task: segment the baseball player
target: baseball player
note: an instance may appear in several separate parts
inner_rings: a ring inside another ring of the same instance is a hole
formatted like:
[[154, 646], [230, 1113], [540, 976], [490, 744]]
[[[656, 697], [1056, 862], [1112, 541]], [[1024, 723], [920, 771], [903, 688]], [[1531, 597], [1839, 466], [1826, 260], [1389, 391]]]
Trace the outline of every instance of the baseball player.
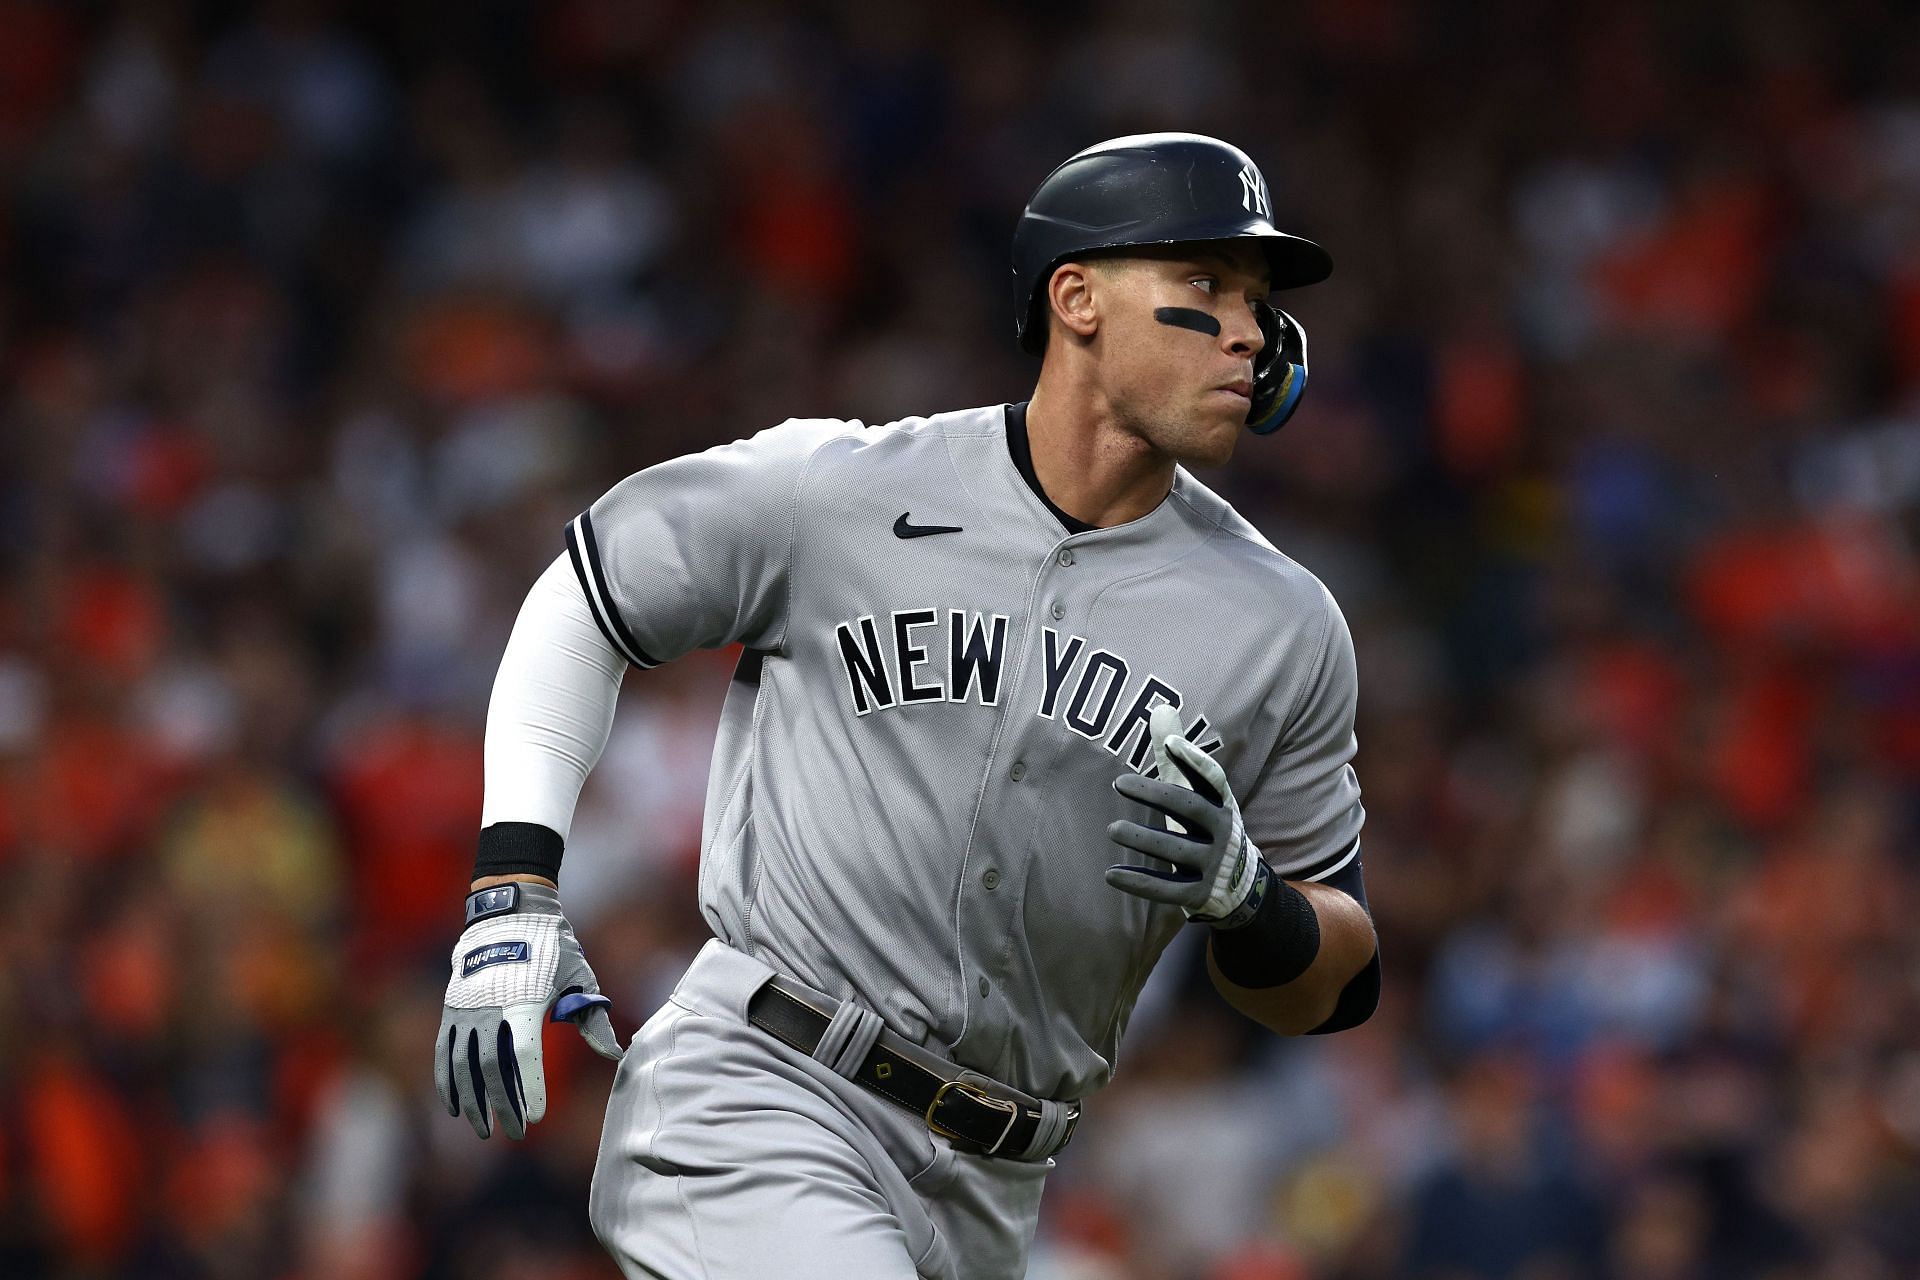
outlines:
[[[628, 476], [570, 523], [558, 558], [532, 588], [503, 655], [486, 725], [483, 830], [434, 1061], [442, 1102], [478, 1131], [520, 1137], [545, 1111], [540, 1022], [572, 1019], [595, 1050], [618, 1060], [589, 1206], [594, 1230], [628, 1277], [1009, 1277], [1023, 1274], [1046, 1172], [1073, 1132], [1082, 1100], [1109, 1080], [1130, 1010], [1157, 957], [1181, 928], [1206, 929], [1211, 979], [1234, 1008], [1282, 1034], [1335, 1032], [1369, 1016], [1380, 973], [1361, 875], [1352, 640], [1331, 595], [1185, 469], [1226, 463], [1241, 432], [1277, 430], [1297, 406], [1308, 374], [1303, 331], [1269, 297], [1330, 275], [1326, 252], [1273, 226], [1267, 183], [1240, 149], [1194, 134], [1118, 138], [1073, 156], [1042, 181], [1020, 221], [1013, 247], [1017, 338], [1043, 361], [1031, 400], [887, 423], [799, 420]], [[698, 900], [714, 937], [622, 1055], [596, 982], [561, 908], [557, 878], [578, 790], [606, 742], [622, 672], [728, 643], [744, 648], [720, 722], [706, 803]]]

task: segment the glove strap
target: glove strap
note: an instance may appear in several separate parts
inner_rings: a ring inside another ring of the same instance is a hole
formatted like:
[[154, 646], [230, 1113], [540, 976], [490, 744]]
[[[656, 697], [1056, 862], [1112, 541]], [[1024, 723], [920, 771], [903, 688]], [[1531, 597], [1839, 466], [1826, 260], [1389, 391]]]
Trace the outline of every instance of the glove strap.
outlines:
[[520, 905], [521, 887], [518, 883], [508, 883], [476, 891], [466, 898], [465, 925], [470, 926], [481, 920], [518, 911]]
[[1217, 931], [1231, 931], [1245, 927], [1255, 919], [1275, 877], [1258, 850], [1249, 844], [1244, 854], [1255, 863], [1253, 885], [1238, 907], [1222, 917], [1193, 916], [1196, 922], [1203, 923]]

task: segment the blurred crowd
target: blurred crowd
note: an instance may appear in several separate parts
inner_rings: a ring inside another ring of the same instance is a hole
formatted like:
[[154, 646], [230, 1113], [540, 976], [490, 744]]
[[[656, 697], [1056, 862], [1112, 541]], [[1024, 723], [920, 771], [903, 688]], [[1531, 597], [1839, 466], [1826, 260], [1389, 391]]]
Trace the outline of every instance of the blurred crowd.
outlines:
[[[569, 0], [432, 4], [0, 2], [0, 1276], [212, 1280], [612, 1277], [584, 1217], [608, 1069], [566, 1034], [549, 1037], [555, 1105], [527, 1143], [482, 1142], [435, 1106], [428, 1055], [478, 825], [485, 699], [513, 613], [574, 512], [631, 469], [797, 416], [891, 417], [1025, 397], [1037, 367], [1014, 350], [1006, 244], [1025, 195], [1057, 160], [1102, 136], [1172, 127], [1225, 135], [1263, 164], [1282, 224], [1330, 247], [1334, 279], [1287, 301], [1312, 335], [1313, 387], [1296, 422], [1207, 478], [1335, 590], [1359, 647], [1366, 866], [1387, 972], [1378, 1015], [1340, 1036], [1282, 1042], [1225, 1011], [1183, 943], [1142, 999], [1119, 1068], [1051, 1179], [1031, 1274], [1047, 1280], [1878, 1280], [1920, 1273], [1920, 21], [1892, 1], [1458, 5], [1425, 0], [1020, 5]], [[704, 936], [693, 893], [705, 765], [729, 654], [635, 675], [574, 829], [562, 890], [625, 1034], [645, 1018]]]

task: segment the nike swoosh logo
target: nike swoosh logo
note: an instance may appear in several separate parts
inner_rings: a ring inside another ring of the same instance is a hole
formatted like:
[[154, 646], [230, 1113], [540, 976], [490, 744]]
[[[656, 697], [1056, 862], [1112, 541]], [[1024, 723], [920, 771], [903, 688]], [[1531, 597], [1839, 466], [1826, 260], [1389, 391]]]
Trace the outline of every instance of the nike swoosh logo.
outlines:
[[923, 525], [918, 526], [908, 523], [909, 512], [903, 512], [893, 525], [893, 532], [898, 538], [907, 539], [941, 534], [962, 532], [964, 528], [957, 526]]

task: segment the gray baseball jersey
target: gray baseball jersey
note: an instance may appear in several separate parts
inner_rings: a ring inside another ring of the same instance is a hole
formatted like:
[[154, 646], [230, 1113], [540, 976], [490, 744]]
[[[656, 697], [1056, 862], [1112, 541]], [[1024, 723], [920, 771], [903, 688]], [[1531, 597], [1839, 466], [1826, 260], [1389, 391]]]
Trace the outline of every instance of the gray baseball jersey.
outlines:
[[571, 558], [602, 631], [634, 664], [648, 668], [697, 648], [739, 642], [746, 650], [725, 705], [706, 800], [699, 905], [717, 937], [777, 970], [878, 1011], [892, 1028], [1041, 1098], [1078, 1099], [1105, 1083], [1136, 994], [1184, 916], [1108, 887], [1101, 876], [1123, 854], [1105, 836], [1110, 820], [1144, 815], [1110, 786], [1121, 769], [1151, 770], [1148, 717], [1156, 702], [1176, 704], [1189, 736], [1218, 756], [1242, 805], [1250, 836], [1286, 878], [1323, 879], [1355, 861], [1363, 813], [1352, 761], [1356, 679], [1350, 634], [1328, 591], [1183, 469], [1160, 507], [1125, 526], [1071, 533], [1011, 459], [1006, 408], [998, 405], [884, 424], [802, 419], [634, 474], [610, 490], [567, 528]]

